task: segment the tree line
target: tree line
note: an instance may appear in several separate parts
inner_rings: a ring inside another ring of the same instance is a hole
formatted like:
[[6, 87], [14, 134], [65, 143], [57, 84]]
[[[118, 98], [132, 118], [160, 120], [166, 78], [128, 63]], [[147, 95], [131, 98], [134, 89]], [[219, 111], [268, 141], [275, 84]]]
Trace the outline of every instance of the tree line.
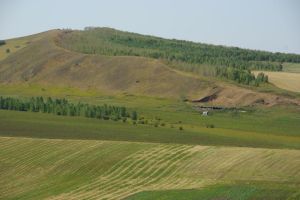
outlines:
[[6, 41], [4, 40], [0, 40], [0, 46], [3, 45], [7, 44], [6, 43]]
[[90, 118], [94, 118], [106, 120], [115, 120], [113, 121], [123, 120], [124, 122], [128, 119], [126, 118], [130, 118], [135, 121], [138, 117], [136, 110], [129, 113], [125, 106], [114, 106], [105, 104], [101, 106], [97, 105], [92, 105], [85, 103], [72, 103], [65, 99], [53, 99], [50, 97], [46, 98], [46, 100], [42, 97], [32, 97], [29, 99], [21, 99], [10, 97], [4, 97], [0, 96], [0, 109], [7, 110], [11, 110], [32, 112], [51, 113], [56, 115], [69, 116], [82, 116]]
[[216, 70], [217, 76], [231, 80], [242, 84], [249, 85], [259, 86], [259, 84], [264, 83], [268, 83], [268, 76], [263, 73], [262, 72], [257, 75], [257, 77], [249, 70], [238, 69], [230, 67], [217, 67]]

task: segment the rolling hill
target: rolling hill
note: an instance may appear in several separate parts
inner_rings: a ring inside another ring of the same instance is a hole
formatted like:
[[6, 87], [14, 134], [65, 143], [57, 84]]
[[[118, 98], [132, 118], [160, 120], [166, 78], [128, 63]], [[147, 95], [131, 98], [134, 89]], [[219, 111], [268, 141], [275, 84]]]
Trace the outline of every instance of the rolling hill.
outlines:
[[[243, 87], [239, 87], [235, 84], [225, 82], [213, 77], [193, 74], [175, 69], [171, 67], [164, 60], [152, 58], [149, 56], [144, 57], [138, 54], [134, 56], [130, 55], [111, 55], [87, 54], [83, 52], [76, 52], [66, 44], [70, 44], [69, 34], [76, 34], [72, 38], [79, 34], [83, 34], [79, 31], [52, 30], [44, 33], [10, 41], [5, 45], [0, 48], [5, 49], [7, 44], [8, 45], [23, 41], [24, 46], [12, 53], [0, 62], [0, 82], [6, 84], [33, 84], [81, 88], [84, 89], [96, 89], [100, 92], [108, 94], [119, 94], [124, 93], [140, 95], [165, 97], [172, 98], [186, 98], [190, 100], [199, 100], [205, 97], [214, 96], [210, 103], [218, 105], [233, 106], [243, 106], [257, 104], [262, 101], [264, 105], [285, 104], [299, 104], [299, 100], [266, 93], [258, 92], [253, 87], [247, 88]], [[90, 42], [78, 42], [71, 40], [74, 45], [79, 45], [83, 44], [90, 45]], [[111, 29], [105, 29], [95, 30], [101, 35], [102, 31], [107, 34]], [[170, 44], [169, 40], [158, 39], [166, 42], [168, 49]], [[105, 48], [100, 43], [94, 42], [101, 48]], [[181, 42], [186, 46], [190, 43]], [[195, 44], [190, 44], [192, 49]], [[77, 37], [85, 38], [84, 35]], [[124, 45], [118, 48], [123, 49]], [[229, 48], [229, 53], [233, 49]], [[297, 56], [291, 55], [292, 58], [296, 57]]]

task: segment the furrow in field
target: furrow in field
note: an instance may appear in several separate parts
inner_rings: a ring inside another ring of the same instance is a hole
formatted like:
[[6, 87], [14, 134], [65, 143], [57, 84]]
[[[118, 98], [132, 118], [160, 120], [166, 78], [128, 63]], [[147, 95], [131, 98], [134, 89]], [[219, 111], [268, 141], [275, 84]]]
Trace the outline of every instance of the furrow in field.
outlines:
[[[186, 148], [185, 150], [179, 153], [175, 153], [172, 158], [166, 158], [165, 163], [164, 165], [158, 164], [157, 165], [155, 170], [152, 170], [151, 174], [150, 174], [139, 182], [135, 183], [133, 183], [131, 190], [126, 188], [122, 188], [118, 187], [119, 192], [118, 190], [114, 193], [110, 191], [110, 194], [103, 197], [111, 199], [116, 199], [123, 198], [128, 192], [131, 193], [141, 191], [141, 188], [148, 190], [153, 188], [155, 184], [156, 184], [160, 185], [162, 189], [165, 189], [164, 184], [167, 180], [168, 174], [174, 170], [174, 167], [180, 167], [184, 162], [185, 158], [189, 157], [194, 153], [192, 152], [188, 152], [189, 148]], [[157, 183], [160, 179], [164, 179], [161, 183]], [[180, 162], [180, 166], [176, 166], [179, 164]]]
[[[121, 179], [122, 180], [128, 180], [128, 178], [132, 175], [136, 174], [148, 168], [153, 166], [156, 162], [162, 158], [171, 151], [177, 152], [176, 151], [176, 150], [182, 148], [179, 146], [163, 146], [163, 148], [155, 149], [151, 149], [148, 154], [142, 153], [143, 156], [135, 155], [133, 155], [132, 160], [133, 164], [128, 167], [127, 166], [123, 166], [121, 165], [119, 169], [121, 169], [122, 173], [118, 173], [116, 176], [114, 173], [109, 175], [103, 178], [109, 182], [104, 183], [100, 182], [98, 182], [93, 186], [95, 187], [89, 188], [90, 189], [84, 191], [83, 195], [86, 197], [88, 191], [92, 191], [93, 194], [95, 190], [101, 192], [106, 191], [111, 188], [115, 188], [115, 184], [119, 184]], [[126, 168], [123, 171], [122, 168]]]
[[86, 186], [79, 188], [72, 192], [73, 193], [85, 193], [89, 190], [92, 190], [99, 187], [99, 184], [101, 184], [101, 187], [106, 187], [104, 186], [110, 185], [115, 181], [116, 181], [120, 180], [118, 178], [124, 174], [125, 173], [126, 173], [141, 162], [145, 158], [143, 157], [148, 157], [150, 158], [156, 154], [157, 154], [163, 150], [163, 146], [158, 146], [157, 148], [156, 146], [154, 151], [143, 150], [139, 152], [134, 155], [124, 159], [125, 161], [121, 160], [117, 165], [116, 163], [117, 167], [113, 167], [113, 170], [109, 170], [109, 172], [104, 174], [95, 181]]
[[[159, 177], [160, 176], [164, 175], [164, 172], [169, 170], [170, 166], [174, 165], [174, 160], [178, 160], [177, 158], [181, 157], [182, 155], [186, 154], [188, 148], [187, 147], [183, 149], [178, 150], [180, 151], [173, 152], [168, 155], [162, 155], [161, 158], [163, 159], [157, 159], [157, 161], [150, 167], [146, 170], [141, 170], [143, 171], [137, 173], [133, 176], [124, 177], [124, 179], [120, 180], [121, 182], [118, 183], [117, 187], [112, 187], [111, 188], [111, 189], [107, 191], [102, 191], [110, 195], [103, 197], [108, 197], [113, 195], [115, 190], [117, 189], [116, 194], [117, 194], [123, 191], [121, 190], [127, 189], [128, 186], [135, 188], [143, 187], [147, 184], [151, 184], [151, 182], [155, 182], [155, 179]], [[122, 180], [126, 180], [128, 181], [128, 185], [124, 184], [123, 183], [122, 185]], [[99, 195], [104, 196], [101, 192]], [[95, 198], [99, 197], [97, 195], [96, 194]]]

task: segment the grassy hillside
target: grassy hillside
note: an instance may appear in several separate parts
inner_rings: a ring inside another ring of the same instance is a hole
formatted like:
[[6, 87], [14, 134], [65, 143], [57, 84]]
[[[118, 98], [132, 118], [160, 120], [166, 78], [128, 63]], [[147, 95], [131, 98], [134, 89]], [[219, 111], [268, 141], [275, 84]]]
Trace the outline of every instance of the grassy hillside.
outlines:
[[237, 82], [241, 84], [257, 86], [266, 81], [255, 77], [249, 70], [282, 71], [282, 63], [287, 62], [300, 63], [300, 56], [296, 54], [288, 54], [249, 50], [244, 49], [220, 46], [210, 45], [179, 40], [172, 40], [126, 32], [108, 28], [89, 28], [84, 31], [77, 31], [67, 30], [61, 33], [56, 41], [57, 44], [67, 49], [81, 53], [97, 55], [124, 56], [133, 56], [148, 57], [162, 60], [168, 65], [177, 69], [207, 76], [219, 77]]
[[58, 43], [64, 47], [71, 50], [88, 54], [114, 55], [120, 55], [139, 56], [164, 59], [172, 61], [177, 61], [189, 63], [200, 64], [220, 65], [222, 66], [242, 68], [260, 68], [272, 70], [281, 70], [275, 63], [286, 62], [291, 62], [300, 63], [300, 56], [295, 54], [272, 53], [268, 52], [249, 50], [237, 48], [211, 45], [178, 40], [172, 40], [126, 32], [108, 28], [91, 28], [84, 31], [65, 31], [65, 33], [60, 35], [60, 39], [58, 39]]
[[[53, 33], [51, 32], [55, 32], [55, 30], [51, 31], [49, 31], [33, 35], [24, 37], [17, 38], [6, 40], [4, 45], [0, 45], [0, 61], [5, 59], [5, 58], [26, 47], [32, 43], [41, 39], [41, 38], [48, 37]], [[7, 52], [7, 48], [8, 50], [10, 52]]]
[[[197, 100], [212, 95], [216, 94], [213, 104], [217, 105], [232, 106], [245, 106], [255, 104], [263, 99], [264, 105], [284, 104], [300, 104], [299, 100], [283, 97], [278, 97], [278, 95], [258, 93], [255, 88], [242, 88], [232, 83], [221, 81], [215, 78], [189, 73], [174, 69], [170, 63], [157, 59], [134, 56], [123, 56], [89, 55], [67, 50], [57, 45], [58, 41], [62, 42], [68, 40], [60, 37], [73, 33], [59, 30], [54, 30], [49, 32], [22, 38], [22, 41], [33, 40], [22, 48], [15, 52], [13, 52], [6, 58], [0, 61], [0, 81], [1, 87], [7, 87], [7, 85], [18, 88], [25, 85], [33, 86], [38, 85], [44, 88], [52, 87], [61, 88], [74, 88], [84, 90], [91, 90], [97, 93], [114, 95], [119, 94], [130, 94], [181, 99]], [[211, 65], [204, 66], [210, 70]], [[7, 43], [11, 42], [19, 40], [12, 40]]]
[[188, 189], [201, 187], [219, 182], [230, 183], [238, 181], [241, 185], [244, 181], [268, 184], [285, 184], [284, 188], [291, 188], [288, 194], [292, 194], [300, 180], [299, 167], [300, 152], [293, 150], [282, 150], [197, 146], [156, 144], [144, 143], [74, 140], [56, 140], [13, 138], [0, 137], [0, 184], [0, 199], [44, 199], [48, 198], [55, 199], [121, 199], [138, 192], [146, 190]]
[[183, 94], [194, 96], [198, 95], [206, 89], [215, 85], [211, 82], [198, 78], [187, 77], [170, 69], [160, 62], [155, 60], [145, 58], [131, 57], [88, 56], [67, 51], [56, 46], [51, 37], [46, 37], [20, 50], [0, 63], [0, 81], [3, 83], [27, 83], [25, 82], [65, 86], [70, 86], [82, 88], [96, 88], [101, 91], [109, 93], [119, 93], [123, 92], [164, 96], [174, 96], [178, 97]]

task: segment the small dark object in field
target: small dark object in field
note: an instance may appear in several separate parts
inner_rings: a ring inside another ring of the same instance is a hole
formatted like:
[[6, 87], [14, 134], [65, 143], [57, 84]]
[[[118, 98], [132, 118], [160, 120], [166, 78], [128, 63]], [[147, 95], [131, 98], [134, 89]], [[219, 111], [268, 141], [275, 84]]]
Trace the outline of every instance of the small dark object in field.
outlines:
[[145, 124], [144, 120], [140, 120], [139, 119], [138, 124]]
[[183, 129], [183, 127], [180, 126], [179, 129], [181, 132]]
[[216, 127], [212, 124], [206, 124], [206, 128], [214, 128]]
[[161, 118], [157, 117], [154, 118], [159, 121], [161, 120]]

